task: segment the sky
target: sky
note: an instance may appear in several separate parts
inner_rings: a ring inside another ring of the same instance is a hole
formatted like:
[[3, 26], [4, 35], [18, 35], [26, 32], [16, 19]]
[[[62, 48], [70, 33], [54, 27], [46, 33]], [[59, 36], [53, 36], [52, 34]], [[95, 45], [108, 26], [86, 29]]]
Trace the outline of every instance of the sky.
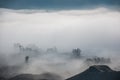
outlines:
[[85, 9], [92, 8], [103, 6], [107, 6], [111, 7], [111, 6], [116, 8], [117, 6], [119, 9], [120, 3], [120, 1], [118, 0], [0, 0], [1, 1], [0, 6], [0, 7], [4, 8], [17, 9], [80, 9], [87, 8]]
[[[51, 47], [55, 47], [56, 46], [60, 52], [71, 52], [73, 48], [80, 48], [85, 55], [103, 56], [112, 57], [117, 57], [116, 62], [120, 63], [119, 59], [120, 55], [120, 0], [0, 0], [0, 54], [3, 54], [12, 53], [13, 49], [13, 46], [15, 43], [19, 43], [25, 46], [26, 46], [30, 44], [34, 44], [43, 49], [44, 50]], [[77, 66], [73, 68], [69, 67], [68, 72], [71, 68], [72, 71], [78, 71], [80, 66], [82, 63], [77, 62], [75, 61], [71, 61], [71, 63], [66, 64], [66, 67], [70, 66], [72, 64]], [[49, 63], [49, 61], [45, 59], [45, 63], [43, 58], [43, 62], [39, 62], [44, 64]], [[35, 60], [35, 63], [30, 64], [33, 66], [37, 65], [38, 61]], [[59, 67], [54, 66], [54, 68], [52, 65], [51, 70], [53, 70], [53, 68], [59, 69]], [[62, 65], [60, 68], [64, 70]], [[46, 66], [42, 64], [43, 68]], [[29, 73], [29, 70], [31, 67], [27, 69]], [[62, 60], [61, 59], [59, 60], [58, 58], [58, 62]], [[37, 69], [35, 70], [30, 70], [33, 71], [37, 71]], [[64, 62], [64, 60], [61, 61]]]

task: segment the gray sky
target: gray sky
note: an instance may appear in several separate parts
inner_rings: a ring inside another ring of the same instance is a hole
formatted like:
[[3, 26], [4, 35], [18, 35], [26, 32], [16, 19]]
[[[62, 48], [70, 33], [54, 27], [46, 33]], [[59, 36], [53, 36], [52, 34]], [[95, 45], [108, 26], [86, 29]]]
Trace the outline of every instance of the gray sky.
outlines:
[[0, 0], [0, 7], [2, 8], [17, 9], [56, 9], [56, 10], [60, 9], [64, 10], [62, 9], [87, 9], [99, 7], [101, 6], [115, 8], [119, 8], [120, 6], [120, 1], [118, 0]]

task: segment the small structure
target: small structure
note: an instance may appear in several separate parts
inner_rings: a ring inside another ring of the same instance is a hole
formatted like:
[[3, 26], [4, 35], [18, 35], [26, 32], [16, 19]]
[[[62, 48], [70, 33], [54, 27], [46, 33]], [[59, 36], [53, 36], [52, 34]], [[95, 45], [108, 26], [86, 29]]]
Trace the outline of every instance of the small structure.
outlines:
[[56, 47], [52, 47], [54, 48], [48, 48], [47, 51], [49, 53], [57, 53], [58, 52]]
[[80, 57], [81, 55], [81, 50], [78, 48], [74, 49], [72, 51], [74, 57]]
[[25, 56], [25, 63], [28, 63], [29, 61], [29, 56]]

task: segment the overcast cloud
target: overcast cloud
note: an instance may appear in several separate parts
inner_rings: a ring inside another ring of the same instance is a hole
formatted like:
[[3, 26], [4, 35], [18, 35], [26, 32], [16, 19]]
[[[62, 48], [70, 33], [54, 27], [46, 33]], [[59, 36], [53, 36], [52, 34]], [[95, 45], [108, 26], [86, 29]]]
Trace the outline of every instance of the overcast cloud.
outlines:
[[0, 34], [1, 40], [0, 38], [1, 49], [3, 50], [5, 50], [1, 48], [9, 47], [15, 43], [21, 43], [25, 45], [28, 44], [35, 44], [42, 48], [45, 48], [55, 46], [59, 48], [61, 50], [70, 50], [73, 48], [78, 47], [84, 49], [98, 49], [103, 50], [101, 49], [110, 50], [115, 50], [119, 51], [120, 47], [120, 22], [119, 24], [120, 18], [120, 12], [116, 11], [114, 11], [104, 8], [96, 8], [98, 9], [88, 10], [69, 10], [53, 11], [49, 12], [44, 10], [32, 10], [34, 11], [28, 10], [16, 10], [4, 9], [0, 9], [1, 14], [0, 17], [0, 26], [1, 24], [0, 30]]

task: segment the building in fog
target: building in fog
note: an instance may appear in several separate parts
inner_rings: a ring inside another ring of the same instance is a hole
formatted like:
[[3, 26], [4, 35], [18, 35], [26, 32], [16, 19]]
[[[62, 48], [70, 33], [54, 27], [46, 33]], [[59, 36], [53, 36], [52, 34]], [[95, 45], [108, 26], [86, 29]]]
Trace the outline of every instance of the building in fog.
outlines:
[[73, 56], [73, 57], [80, 58], [81, 56], [81, 50], [78, 48], [76, 48], [72, 50]]

